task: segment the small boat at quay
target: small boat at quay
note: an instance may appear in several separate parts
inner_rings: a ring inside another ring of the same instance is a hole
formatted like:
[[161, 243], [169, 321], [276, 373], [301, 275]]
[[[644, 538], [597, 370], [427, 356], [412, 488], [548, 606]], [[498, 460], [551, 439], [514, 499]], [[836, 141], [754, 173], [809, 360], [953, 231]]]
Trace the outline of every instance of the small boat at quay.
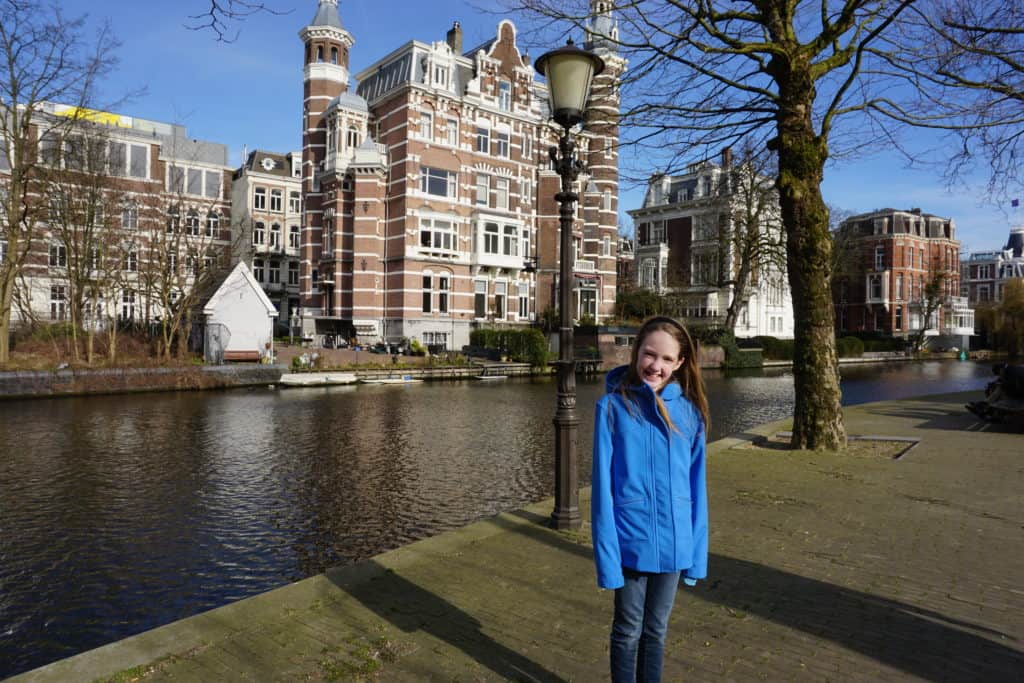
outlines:
[[423, 380], [414, 378], [410, 375], [404, 375], [400, 377], [392, 377], [372, 379], [362, 379], [361, 382], [367, 384], [407, 384], [422, 383]]
[[344, 385], [357, 383], [358, 379], [355, 373], [284, 373], [281, 377], [278, 383], [284, 386], [294, 387], [313, 386]]

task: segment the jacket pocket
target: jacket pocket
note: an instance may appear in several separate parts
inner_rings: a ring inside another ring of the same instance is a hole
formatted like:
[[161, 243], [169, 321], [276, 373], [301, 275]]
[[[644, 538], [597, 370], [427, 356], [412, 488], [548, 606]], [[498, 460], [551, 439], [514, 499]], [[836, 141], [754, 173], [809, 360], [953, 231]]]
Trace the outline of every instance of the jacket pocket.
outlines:
[[689, 552], [693, 542], [693, 525], [692, 502], [691, 498], [687, 496], [675, 496], [673, 499], [673, 514], [675, 522], [676, 538], [677, 547], [684, 552]]
[[624, 542], [632, 540], [645, 540], [650, 536], [650, 530], [649, 511], [644, 497], [638, 497], [619, 501], [614, 503], [616, 527], [620, 540]]

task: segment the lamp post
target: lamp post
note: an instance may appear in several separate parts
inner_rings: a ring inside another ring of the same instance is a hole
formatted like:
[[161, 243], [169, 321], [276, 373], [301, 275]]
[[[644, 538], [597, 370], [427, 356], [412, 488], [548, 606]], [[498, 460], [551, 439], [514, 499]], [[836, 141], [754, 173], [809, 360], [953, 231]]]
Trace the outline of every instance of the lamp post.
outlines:
[[557, 398], [557, 405], [554, 420], [556, 442], [555, 465], [555, 505], [551, 518], [551, 525], [559, 530], [580, 528], [581, 520], [578, 503], [578, 457], [577, 452], [579, 420], [576, 411], [575, 365], [573, 355], [573, 322], [572, 311], [573, 249], [572, 233], [575, 203], [579, 198], [572, 185], [582, 170], [583, 164], [576, 155], [570, 129], [582, 122], [593, 77], [604, 69], [604, 61], [592, 53], [578, 48], [569, 40], [566, 46], [546, 53], [536, 60], [536, 70], [547, 79], [552, 119], [563, 128], [557, 146], [549, 148], [549, 155], [560, 178], [560, 192], [554, 196], [559, 203], [560, 246], [559, 273], [559, 309], [560, 323]]
[[289, 328], [290, 332], [289, 337], [289, 345], [294, 344], [293, 340], [295, 333], [301, 322], [297, 310], [293, 310], [290, 319], [290, 324]]

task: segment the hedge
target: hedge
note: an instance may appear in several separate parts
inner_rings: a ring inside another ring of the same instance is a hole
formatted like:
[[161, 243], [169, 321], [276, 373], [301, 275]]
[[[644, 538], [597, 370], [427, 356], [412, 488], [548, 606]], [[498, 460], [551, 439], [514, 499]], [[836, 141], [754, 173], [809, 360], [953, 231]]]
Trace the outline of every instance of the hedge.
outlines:
[[511, 360], [518, 362], [528, 362], [535, 367], [543, 367], [547, 365], [548, 353], [548, 346], [546, 338], [540, 330], [535, 328], [521, 329], [507, 329], [484, 328], [470, 331], [470, 346], [496, 350], [508, 355]]
[[840, 357], [859, 357], [863, 355], [864, 351], [864, 342], [857, 337], [847, 336], [837, 340], [837, 352]]
[[761, 336], [754, 339], [760, 344], [763, 351], [764, 357], [771, 360], [792, 360], [794, 356], [794, 344], [793, 340], [783, 340], [770, 336]]

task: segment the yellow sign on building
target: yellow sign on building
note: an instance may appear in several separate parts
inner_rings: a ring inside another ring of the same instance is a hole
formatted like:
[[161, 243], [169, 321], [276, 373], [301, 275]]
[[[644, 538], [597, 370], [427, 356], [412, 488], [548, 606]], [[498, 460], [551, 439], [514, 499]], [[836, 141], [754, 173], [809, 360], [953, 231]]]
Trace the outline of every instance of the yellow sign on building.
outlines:
[[131, 117], [123, 116], [118, 114], [80, 107], [65, 106], [59, 107], [54, 111], [56, 115], [68, 117], [100, 124], [125, 128], [132, 128], [132, 121]]

